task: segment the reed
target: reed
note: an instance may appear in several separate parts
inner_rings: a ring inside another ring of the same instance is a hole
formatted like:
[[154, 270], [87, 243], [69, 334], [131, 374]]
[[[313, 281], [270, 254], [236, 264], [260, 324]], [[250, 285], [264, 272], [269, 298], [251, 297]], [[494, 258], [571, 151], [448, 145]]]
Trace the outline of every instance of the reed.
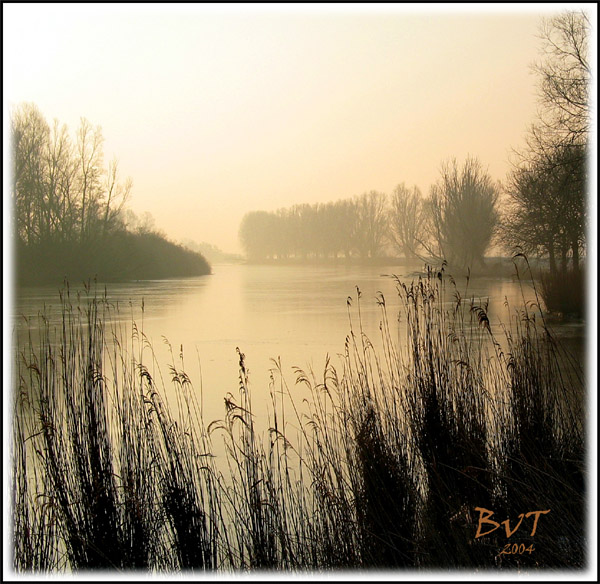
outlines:
[[[143, 329], [143, 306], [140, 325], [114, 318], [119, 309], [89, 285], [73, 300], [68, 286], [62, 293], [62, 316], [58, 328], [41, 314], [36, 340], [31, 332], [19, 345], [16, 368], [12, 454], [13, 566], [18, 571], [142, 570], [147, 572], [455, 568], [582, 567], [586, 564], [583, 375], [553, 336], [538, 305], [526, 305], [504, 325], [490, 322], [487, 304], [469, 297], [469, 280], [461, 292], [443, 266], [408, 284], [396, 278], [404, 336], [395, 336], [383, 294], [376, 298], [381, 310], [379, 347], [365, 336], [362, 326], [360, 289], [348, 302], [349, 331], [338, 369], [326, 358], [322, 376], [297, 368], [295, 383], [289, 387], [280, 361], [274, 361], [269, 389], [270, 405], [267, 420], [257, 419], [245, 356], [239, 349], [239, 393], [225, 396], [224, 419], [205, 424], [199, 393], [188, 374], [182, 347], [176, 360], [171, 347], [166, 379]], [[477, 539], [477, 507], [495, 510], [499, 521], [536, 509], [552, 509], [536, 536], [517, 535], [515, 542], [536, 544], [535, 554], [510, 556], [499, 554], [507, 540], [502, 531]], [[222, 441], [223, 451], [214, 448], [216, 438]]]

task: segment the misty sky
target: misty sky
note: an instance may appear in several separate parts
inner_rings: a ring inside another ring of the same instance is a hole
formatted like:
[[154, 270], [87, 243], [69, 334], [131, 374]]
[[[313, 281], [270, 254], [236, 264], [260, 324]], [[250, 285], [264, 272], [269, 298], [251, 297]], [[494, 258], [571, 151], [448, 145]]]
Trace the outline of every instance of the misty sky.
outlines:
[[346, 198], [374, 189], [390, 193], [398, 183], [415, 184], [426, 194], [438, 177], [440, 164], [451, 157], [477, 156], [495, 180], [507, 176], [511, 148], [519, 148], [536, 111], [536, 79], [529, 67], [539, 57], [540, 41], [536, 37], [542, 17], [568, 5], [480, 6], [411, 7], [340, 5], [319, 8], [288, 5], [280, 7], [165, 5], [63, 5], [4, 4], [4, 114], [23, 100], [36, 103], [48, 121], [55, 119], [68, 124], [72, 136], [82, 116], [103, 128], [105, 160], [118, 157], [121, 173], [134, 179], [130, 206], [136, 213], [151, 212], [158, 226], [173, 240], [209, 241], [227, 251], [240, 251], [237, 235], [240, 220], [247, 211]]

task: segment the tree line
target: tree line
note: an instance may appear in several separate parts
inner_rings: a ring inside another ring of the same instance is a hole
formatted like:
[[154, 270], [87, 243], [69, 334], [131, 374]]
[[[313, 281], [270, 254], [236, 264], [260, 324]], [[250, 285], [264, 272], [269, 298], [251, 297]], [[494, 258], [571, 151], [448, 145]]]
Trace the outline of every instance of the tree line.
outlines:
[[254, 211], [245, 215], [240, 226], [240, 240], [249, 258], [256, 260], [266, 259], [359, 257], [364, 259], [399, 253], [407, 257], [444, 259], [462, 267], [483, 262], [484, 255], [491, 242], [498, 221], [497, 204], [499, 189], [477, 159], [470, 158], [461, 167], [455, 159], [443, 165], [440, 181], [433, 186], [429, 197], [424, 198], [417, 187], [408, 188], [403, 184], [398, 185], [391, 195], [375, 190], [335, 202], [297, 205], [272, 212]]
[[477, 158], [469, 158], [461, 165], [455, 159], [443, 163], [438, 180], [425, 197], [417, 186], [398, 185], [391, 194], [374, 191], [335, 202], [298, 205], [271, 212], [253, 210], [244, 216], [240, 225], [239, 238], [248, 258], [254, 260], [300, 258], [375, 257], [394, 255], [446, 262], [462, 268], [482, 266], [486, 252], [494, 242], [508, 254], [516, 250], [548, 259], [550, 275], [555, 278], [571, 269], [579, 275], [586, 247], [587, 209], [587, 162], [589, 150], [589, 85], [591, 73], [588, 57], [589, 18], [583, 12], [567, 12], [543, 21], [541, 29], [543, 60], [534, 66], [539, 88], [539, 118], [527, 131], [526, 147], [520, 151], [504, 183], [492, 180]]
[[507, 180], [508, 207], [505, 233], [508, 243], [521, 246], [526, 252], [543, 255], [549, 259], [549, 270], [552, 277], [564, 276], [570, 262], [575, 275], [579, 274], [581, 259], [586, 247], [588, 162], [590, 147], [590, 108], [589, 93], [591, 70], [588, 54], [590, 22], [585, 12], [566, 12], [543, 21], [540, 32], [543, 59], [532, 66], [538, 80], [539, 115], [527, 132], [526, 147], [517, 153], [517, 160]]
[[35, 104], [26, 103], [17, 108], [11, 119], [11, 131], [13, 160], [12, 190], [14, 205], [14, 227], [17, 240], [22, 244], [28, 246], [58, 241], [73, 244], [101, 240], [112, 230], [119, 227], [120, 213], [131, 192], [131, 179], [120, 181], [116, 159], [112, 160], [105, 169], [102, 150], [103, 139], [101, 127], [94, 127], [87, 119], [82, 118], [74, 141], [70, 136], [66, 124], [60, 125], [56, 119], [50, 126]]
[[121, 179], [116, 158], [105, 165], [102, 130], [82, 117], [73, 140], [66, 125], [58, 122], [48, 123], [35, 104], [27, 103], [18, 106], [11, 114], [11, 149], [12, 161], [11, 191], [13, 207], [12, 235], [15, 242], [17, 282], [31, 284], [96, 277], [103, 281], [206, 274], [211, 270], [204, 257], [168, 241], [165, 236], [152, 229], [152, 223], [147, 216], [138, 217], [124, 206], [130, 197], [132, 179]]

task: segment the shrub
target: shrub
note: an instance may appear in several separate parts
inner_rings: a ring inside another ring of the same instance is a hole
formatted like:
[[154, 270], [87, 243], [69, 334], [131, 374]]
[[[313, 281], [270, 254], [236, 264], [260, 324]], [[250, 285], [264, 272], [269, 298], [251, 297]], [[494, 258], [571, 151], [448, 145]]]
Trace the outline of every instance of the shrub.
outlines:
[[565, 316], [570, 316], [578, 318], [584, 318], [586, 311], [586, 285], [585, 272], [581, 270], [576, 271], [572, 269], [568, 269], [566, 273], [560, 272], [553, 274], [549, 272], [540, 274], [540, 293], [546, 307], [550, 313], [558, 313]]

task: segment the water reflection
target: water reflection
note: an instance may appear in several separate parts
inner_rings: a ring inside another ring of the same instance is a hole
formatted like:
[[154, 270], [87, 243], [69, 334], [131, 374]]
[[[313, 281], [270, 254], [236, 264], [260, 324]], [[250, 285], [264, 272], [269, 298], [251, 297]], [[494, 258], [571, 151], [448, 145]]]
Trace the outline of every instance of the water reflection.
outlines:
[[[134, 320], [148, 339], [166, 376], [166, 364], [178, 359], [182, 346], [186, 369], [196, 384], [201, 377], [207, 420], [223, 416], [223, 398], [228, 391], [236, 395], [238, 384], [238, 347], [245, 353], [255, 405], [260, 409], [268, 403], [269, 371], [273, 365], [271, 359], [280, 357], [289, 384], [293, 384], [292, 366], [322, 372], [328, 354], [335, 366], [341, 364], [336, 356], [344, 351], [344, 342], [351, 325], [359, 331], [358, 312], [365, 333], [377, 348], [380, 338], [381, 307], [375, 301], [380, 292], [384, 296], [393, 334], [400, 305], [393, 273], [407, 284], [414, 279], [415, 267], [327, 265], [319, 266], [213, 265], [213, 275], [191, 278], [106, 285], [107, 299], [120, 308], [112, 325], [127, 326]], [[489, 299], [488, 314], [495, 333], [501, 334], [500, 322], [507, 323], [524, 302], [536, 302], [535, 294], [530, 285], [505, 278], [472, 279], [468, 283], [465, 278], [456, 280], [456, 288], [462, 297]], [[45, 308], [52, 326], [58, 326], [61, 317], [58, 290], [54, 287], [21, 289], [15, 297], [15, 326], [22, 335], [27, 325], [20, 315], [34, 317]], [[572, 324], [560, 330], [577, 351], [582, 349], [584, 334], [583, 324]], [[451, 283], [447, 283], [447, 303], [451, 305], [454, 291]], [[403, 324], [401, 320], [397, 338], [403, 339]], [[104, 293], [104, 285], [98, 285], [98, 293]], [[348, 297], [353, 298], [349, 309], [347, 301]], [[362, 295], [358, 301], [357, 286]], [[166, 340], [172, 345], [172, 356]], [[75, 294], [72, 290], [71, 297], [75, 303]]]

